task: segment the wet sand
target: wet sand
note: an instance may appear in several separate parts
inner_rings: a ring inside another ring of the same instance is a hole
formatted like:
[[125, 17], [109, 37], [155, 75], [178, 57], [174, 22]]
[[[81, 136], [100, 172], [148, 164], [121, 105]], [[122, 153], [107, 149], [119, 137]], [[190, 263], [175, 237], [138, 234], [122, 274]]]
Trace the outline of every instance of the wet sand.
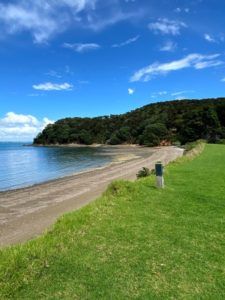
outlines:
[[105, 167], [51, 181], [41, 184], [17, 190], [4, 192], [0, 192], [0, 246], [4, 246], [22, 242], [34, 238], [42, 233], [54, 223], [57, 218], [66, 212], [78, 209], [92, 201], [102, 193], [113, 180], [122, 179], [134, 180], [138, 171], [143, 167], [153, 168], [156, 161], [160, 160], [165, 164], [183, 155], [183, 150], [175, 147], [147, 148], [127, 146], [123, 148], [123, 151], [117, 151], [112, 147], [110, 151], [116, 156], [115, 162]]

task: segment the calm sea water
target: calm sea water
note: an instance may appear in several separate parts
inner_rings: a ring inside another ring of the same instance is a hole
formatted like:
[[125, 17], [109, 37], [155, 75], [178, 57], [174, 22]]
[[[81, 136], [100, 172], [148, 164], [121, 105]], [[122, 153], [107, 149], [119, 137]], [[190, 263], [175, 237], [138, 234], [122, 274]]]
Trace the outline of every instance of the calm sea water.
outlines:
[[28, 186], [50, 180], [69, 175], [90, 169], [103, 166], [112, 161], [112, 157], [104, 153], [101, 149], [89, 148], [64, 148], [50, 147], [52, 148], [39, 147], [25, 146], [21, 143], [0, 143], [0, 191], [18, 188]]

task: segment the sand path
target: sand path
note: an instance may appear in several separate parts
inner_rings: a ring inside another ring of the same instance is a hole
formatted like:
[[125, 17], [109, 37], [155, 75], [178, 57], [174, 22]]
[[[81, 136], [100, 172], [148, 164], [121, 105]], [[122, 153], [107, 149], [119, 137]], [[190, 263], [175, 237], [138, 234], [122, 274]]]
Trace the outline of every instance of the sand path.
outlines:
[[73, 210], [78, 209], [92, 201], [97, 197], [105, 190], [109, 183], [116, 179], [127, 179], [132, 180], [136, 178], [136, 173], [143, 167], [153, 168], [156, 161], [161, 160], [165, 165], [183, 154], [183, 150], [175, 147], [164, 147], [160, 148], [155, 148], [149, 152], [149, 158], [138, 158], [125, 162], [109, 165], [104, 168], [91, 171], [55, 180], [49, 182], [18, 190], [0, 193], [0, 246], [9, 245], [25, 241], [43, 233], [50, 225], [54, 223], [57, 218], [64, 213]]

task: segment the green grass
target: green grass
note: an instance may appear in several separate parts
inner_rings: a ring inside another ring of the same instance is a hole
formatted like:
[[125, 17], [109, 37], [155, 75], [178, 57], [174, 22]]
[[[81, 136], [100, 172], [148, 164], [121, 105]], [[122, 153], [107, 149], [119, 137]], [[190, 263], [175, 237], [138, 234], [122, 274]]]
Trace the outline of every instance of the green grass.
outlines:
[[133, 182], [119, 181], [112, 184], [101, 198], [81, 210], [66, 215], [59, 220], [50, 232], [39, 238], [23, 245], [7, 248], [0, 253], [0, 299], [225, 299], [225, 145], [207, 145], [203, 153], [199, 156], [192, 160], [184, 158], [166, 168], [166, 188], [158, 191], [154, 186], [154, 177], [146, 178]]

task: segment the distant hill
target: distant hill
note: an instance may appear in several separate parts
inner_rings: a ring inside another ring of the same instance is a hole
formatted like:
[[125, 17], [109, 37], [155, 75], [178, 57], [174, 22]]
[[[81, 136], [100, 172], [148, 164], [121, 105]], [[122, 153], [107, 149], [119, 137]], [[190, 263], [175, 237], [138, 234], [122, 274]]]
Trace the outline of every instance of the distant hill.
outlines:
[[34, 144], [40, 145], [77, 143], [89, 145], [95, 143], [116, 145], [125, 143], [151, 146], [155, 146], [164, 143], [182, 144], [200, 139], [204, 139], [213, 143], [225, 138], [225, 98], [219, 98], [215, 99], [193, 100], [182, 100], [154, 103], [121, 115], [114, 115], [91, 118], [67, 118], [59, 120], [55, 124], [49, 125], [34, 139]]

